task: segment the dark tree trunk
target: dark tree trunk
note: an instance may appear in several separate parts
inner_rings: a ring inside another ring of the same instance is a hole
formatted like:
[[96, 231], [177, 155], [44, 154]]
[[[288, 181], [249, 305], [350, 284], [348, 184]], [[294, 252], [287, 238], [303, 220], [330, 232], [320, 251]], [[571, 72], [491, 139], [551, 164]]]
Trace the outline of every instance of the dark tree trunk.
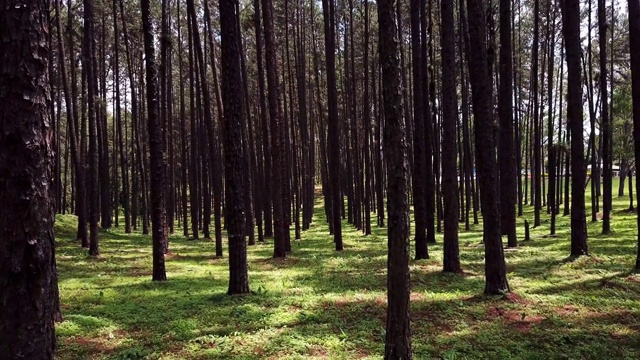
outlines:
[[[554, 117], [553, 104], [554, 104], [553, 91], [554, 64], [555, 54], [555, 23], [556, 15], [555, 6], [549, 2], [547, 10], [547, 28], [549, 45], [548, 58], [548, 102], [549, 106], [547, 127], [548, 173], [549, 173], [547, 206], [550, 213], [550, 234], [555, 236], [556, 226], [556, 221], [557, 207], [555, 199], [556, 197], [556, 183], [557, 179], [556, 175], [557, 149], [554, 145], [553, 121]], [[551, 6], [554, 6], [552, 11]]]
[[486, 1], [474, 0], [467, 0], [467, 5], [469, 24], [469, 35], [470, 39], [468, 53], [470, 80], [472, 88], [472, 97], [475, 126], [477, 162], [480, 191], [480, 197], [483, 220], [483, 238], [485, 246], [485, 275], [486, 281], [484, 293], [489, 294], [500, 294], [510, 291], [506, 276], [506, 269], [500, 227], [500, 210], [498, 205], [497, 182], [497, 174], [496, 151], [494, 135], [494, 123], [489, 105], [491, 101], [490, 83], [488, 70], [485, 21]]
[[583, 108], [582, 97], [581, 64], [580, 15], [579, 0], [562, 0], [562, 23], [566, 53], [568, 94], [567, 95], [567, 119], [571, 134], [571, 174], [572, 178], [571, 195], [571, 256], [577, 257], [588, 254], [587, 241], [587, 230], [585, 216], [585, 193], [584, 186], [586, 177], [584, 163], [583, 124]]
[[[215, 149], [216, 142], [213, 127], [213, 120], [211, 98], [207, 81], [203, 47], [198, 28], [194, 0], [188, 0], [187, 4], [190, 15], [190, 21], [192, 29], [192, 37], [195, 50], [195, 55], [200, 84], [201, 97], [203, 101], [203, 118], [204, 128], [206, 136], [201, 139], [202, 159], [203, 166], [201, 173], [203, 177], [204, 220], [203, 223], [203, 234], [205, 238], [210, 238], [209, 226], [211, 218], [211, 191], [205, 191], [207, 185], [213, 189], [213, 176], [220, 176], [220, 174], [211, 173], [209, 164], [217, 160]], [[222, 250], [217, 248], [216, 252]]]
[[[220, 151], [220, 145], [212, 146], [212, 166], [213, 170], [212, 177], [214, 227], [215, 235], [216, 256], [220, 257], [223, 255], [222, 246], [222, 239], [221, 206], [223, 194], [222, 168], [220, 167], [222, 161]], [[204, 8], [205, 25], [207, 29], [209, 43], [211, 64], [211, 68], [213, 75], [214, 92], [216, 101], [219, 128], [221, 130], [223, 121], [222, 116], [222, 101], [220, 96], [215, 54], [215, 45], [213, 39], [213, 30], [211, 24], [211, 18], [208, 4], [205, 0]], [[217, 136], [209, 134], [210, 139], [219, 138], [219, 134]], [[216, 128], [215, 123], [210, 128], [211, 132]], [[212, 123], [215, 120], [211, 119]]]
[[336, 79], [335, 52], [335, 0], [322, 0], [324, 23], [327, 75], [328, 97], [328, 126], [329, 168], [330, 192], [332, 199], [332, 221], [335, 247], [338, 252], [343, 250], [342, 230], [340, 211], [342, 201], [340, 168], [341, 163], [340, 150], [340, 125], [338, 117], [338, 101]]
[[[57, 16], [58, 44], [60, 75], [62, 79], [63, 88], [67, 113], [68, 135], [69, 136], [68, 143], [69, 144], [75, 177], [76, 197], [84, 198], [85, 179], [84, 176], [84, 166], [80, 163], [81, 159], [77, 146], [77, 109], [73, 91], [70, 89], [69, 82], [66, 72], [66, 67], [64, 59], [64, 45], [61, 32], [62, 25], [61, 22], [60, 5], [58, 2], [57, 9]], [[86, 220], [86, 214], [84, 206], [84, 201], [77, 201], [76, 212], [78, 216], [78, 233], [77, 237], [83, 245], [88, 244]], [[72, 69], [72, 81], [75, 81], [75, 64], [72, 45], [70, 48], [70, 54]], [[71, 37], [71, 33], [69, 33], [69, 38], [70, 46], [73, 42]], [[73, 88], [77, 87], [74, 83]]]
[[[115, 62], [114, 66], [116, 90], [116, 125], [118, 141], [118, 150], [120, 154], [121, 175], [122, 183], [122, 191], [123, 207], [125, 222], [125, 233], [131, 233], [131, 221], [130, 200], [127, 151], [124, 146], [123, 126], [120, 108], [120, 85], [119, 48], [119, 37], [117, 15], [117, 0], [113, 0], [113, 21]], [[116, 200], [120, 198], [120, 196], [116, 196]], [[116, 207], [119, 202], [116, 202]]]
[[629, 211], [634, 211], [634, 205], [633, 186], [633, 171], [631, 170], [628, 171], [629, 185]]
[[388, 255], [387, 296], [388, 300], [385, 347], [385, 359], [412, 360], [412, 353], [409, 308], [410, 296], [409, 252], [409, 227], [408, 176], [409, 176], [405, 121], [402, 108], [401, 75], [399, 52], [396, 24], [396, 17], [393, 0], [378, 0], [379, 49], [382, 72], [385, 126], [384, 131], [384, 150], [387, 167], [388, 190], [387, 207], [389, 217], [388, 226]]
[[84, 0], [84, 48], [83, 65], [87, 80], [87, 104], [89, 136], [89, 151], [88, 155], [89, 171], [89, 186], [88, 190], [90, 231], [89, 254], [92, 256], [99, 256], [99, 240], [98, 227], [100, 198], [99, 187], [99, 158], [97, 142], [98, 138], [98, 129], [96, 105], [98, 99], [96, 79], [95, 54], [94, 23], [94, 7], [93, 0]]
[[240, 60], [241, 52], [239, 27], [235, 26], [239, 16], [237, 0], [219, 0], [220, 13], [222, 60], [222, 98], [224, 109], [225, 130], [224, 135], [225, 171], [226, 178], [225, 185], [226, 204], [225, 221], [227, 227], [229, 244], [229, 265], [230, 275], [228, 295], [249, 293], [245, 231], [245, 210], [243, 190], [244, 185], [243, 181], [246, 156], [242, 133], [245, 126], [245, 112], [243, 108], [244, 94], [242, 84], [239, 80], [242, 76]]
[[[632, 82], [633, 113], [634, 135], [634, 156], [636, 164], [636, 174], [640, 160], [640, 2], [637, 0], [628, 0], [629, 20], [629, 35], [631, 60]], [[635, 270], [640, 270], [640, 232], [638, 238], [638, 244], [636, 261], [635, 266]], [[640, 182], [636, 178], [636, 196], [640, 196]], [[640, 211], [637, 218], [638, 228], [640, 230]], [[631, 174], [629, 180], [631, 184]], [[637, 202], [640, 203], [640, 197]]]
[[107, 131], [106, 92], [106, 67], [107, 69], [105, 49], [106, 47], [105, 12], [100, 9], [100, 47], [99, 58], [94, 71], [98, 72], [100, 76], [100, 80], [96, 83], [96, 88], [99, 84], [99, 90], [96, 94], [98, 101], [96, 105], [96, 120], [98, 128], [98, 147], [99, 169], [100, 215], [100, 227], [103, 229], [110, 229], [112, 225], [112, 212], [111, 181], [109, 167], [109, 156]]
[[283, 201], [286, 189], [284, 185], [286, 179], [285, 156], [284, 141], [283, 137], [284, 133], [283, 129], [284, 125], [280, 109], [280, 98], [278, 81], [277, 46], [275, 39], [274, 22], [273, 16], [274, 9], [273, 0], [261, 0], [264, 24], [264, 30], [266, 61], [266, 65], [268, 92], [268, 104], [271, 123], [271, 138], [272, 172], [273, 186], [272, 190], [273, 200], [273, 213], [275, 233], [274, 250], [273, 256], [277, 258], [286, 256], [286, 241], [289, 228], [286, 222]]
[[[434, 176], [434, 139], [435, 135], [432, 110], [431, 103], [432, 105], [431, 93], [436, 90], [431, 88], [430, 78], [429, 76], [430, 72], [425, 69], [422, 73], [422, 78], [418, 86], [422, 85], [422, 95], [424, 112], [423, 117], [425, 132], [425, 158], [426, 162], [425, 169], [425, 194], [426, 198], [425, 202], [426, 216], [426, 237], [427, 243], [435, 244], [435, 220], [434, 216], [435, 210], [435, 206], [436, 184]], [[427, 29], [431, 30], [431, 18], [427, 19], [426, 0], [421, 0], [420, 8], [421, 20], [421, 57], [425, 65], [429, 58], [428, 51], [430, 48], [430, 42], [427, 36]], [[428, 65], [433, 67], [433, 64]]]
[[363, 96], [363, 115], [365, 140], [364, 143], [365, 165], [365, 187], [364, 200], [365, 222], [364, 231], [365, 235], [371, 235], [371, 203], [372, 185], [371, 181], [373, 177], [372, 166], [371, 148], [370, 144], [371, 134], [371, 106], [369, 94], [369, 48], [370, 26], [370, 20], [369, 1], [364, 1], [364, 35], [363, 64], [362, 68], [364, 73]]
[[412, 66], [413, 94], [413, 162], [412, 181], [415, 227], [415, 256], [416, 260], [429, 258], [426, 234], [426, 225], [427, 216], [425, 204], [426, 197], [425, 192], [426, 160], [424, 114], [424, 100], [421, 83], [423, 72], [422, 66], [424, 62], [422, 58], [421, 31], [421, 0], [411, 0], [410, 5], [411, 44]]
[[[188, 203], [187, 190], [189, 182], [187, 167], [188, 169], [187, 150], [187, 139], [186, 110], [184, 86], [180, 86], [180, 96], [179, 100], [181, 125], [180, 129], [181, 145], [181, 203], [183, 234], [185, 237], [189, 237], [188, 214]], [[179, 74], [180, 84], [183, 84], [184, 80], [183, 71], [183, 45], [181, 26], [180, 6], [177, 2], [177, 19], [178, 41]]]
[[162, 141], [162, 129], [158, 115], [158, 108], [157, 71], [155, 61], [154, 38], [153, 38], [149, 0], [141, 0], [141, 9], [144, 40], [144, 46], [146, 74], [147, 108], [150, 154], [150, 165], [152, 177], [151, 182], [152, 239], [153, 243], [153, 272], [152, 279], [157, 282], [166, 280], [164, 252], [167, 240], [165, 229], [165, 190], [165, 177], [164, 152]]
[[443, 179], [442, 184], [444, 209], [443, 272], [461, 273], [458, 238], [458, 200], [457, 177], [457, 160], [456, 156], [457, 150], [456, 125], [457, 121], [456, 106], [455, 30], [454, 21], [454, 2], [447, 0], [441, 0], [441, 9], [442, 26], [441, 37], [442, 75], [442, 108], [443, 112], [442, 121], [443, 132], [442, 141], [442, 171]]
[[532, 178], [533, 184], [533, 194], [532, 201], [534, 208], [534, 227], [540, 226], [541, 222], [540, 215], [540, 211], [542, 207], [542, 178], [541, 174], [542, 164], [542, 141], [539, 98], [539, 55], [539, 21], [540, 15], [539, 0], [534, 0], [534, 33], [532, 55], [532, 70], [531, 75], [533, 103], [533, 150], [532, 164], [533, 170], [533, 174]]
[[512, 65], [511, 6], [511, 0], [500, 0], [499, 18], [500, 22], [500, 44], [499, 67], [500, 77], [498, 104], [500, 130], [498, 159], [500, 178], [500, 205], [502, 234], [508, 236], [508, 247], [517, 247], [516, 228], [516, 179], [518, 175], [516, 171], [513, 126], [513, 96]]
[[376, 82], [376, 74], [379, 70], [377, 64], [374, 60], [372, 63], [372, 91], [374, 107], [377, 111], [374, 111], [377, 121], [374, 121], [375, 127], [375, 139], [374, 143], [375, 165], [375, 185], [377, 216], [377, 223], [378, 227], [383, 227], [385, 218], [384, 201], [384, 183], [383, 168], [384, 166], [382, 148], [381, 150], [382, 142], [381, 133], [384, 126], [384, 120], [382, 115], [382, 111], [379, 110], [377, 104], [379, 105], [380, 97], [377, 93], [378, 84]]
[[602, 141], [603, 184], [603, 216], [602, 233], [607, 234], [611, 233], [610, 216], [612, 201], [612, 162], [611, 145], [612, 135], [611, 120], [609, 116], [608, 94], [607, 73], [607, 51], [606, 46], [607, 42], [607, 38], [606, 34], [607, 30], [606, 6], [604, 0], [598, 0], [599, 52], [600, 71], [599, 80], [600, 86]]
[[192, 17], [188, 11], [187, 20], [188, 37], [189, 41], [189, 77], [190, 99], [189, 107], [190, 125], [190, 136], [191, 140], [190, 149], [191, 158], [190, 159], [189, 180], [190, 208], [192, 235], [194, 239], [199, 239], [200, 207], [198, 181], [198, 163], [199, 163], [197, 127], [197, 118], [195, 102], [195, 86], [196, 82], [195, 61], [193, 37], [193, 31], [190, 18]]
[[265, 73], [263, 60], [264, 54], [264, 41], [261, 23], [260, 0], [254, 0], [254, 22], [256, 41], [256, 58], [258, 74], [258, 95], [262, 140], [262, 148], [264, 164], [264, 168], [262, 174], [263, 183], [262, 192], [262, 203], [264, 214], [264, 236], [269, 237], [273, 236], [273, 217], [271, 196], [273, 191], [271, 179], [272, 175], [271, 166], [272, 161], [268, 121], [268, 115], [266, 95]]
[[48, 21], [46, 15], [49, 9], [49, 2], [35, 1], [26, 6], [24, 2], [11, 0], [1, 0], [0, 5], [0, 66], [0, 152], [0, 238], [0, 318], [0, 353], [6, 359], [53, 359], [55, 346], [54, 318], [58, 312], [58, 293], [53, 226], [55, 200], [52, 195], [54, 154], [53, 140], [53, 127], [48, 113], [47, 102], [50, 98], [47, 71], [50, 51], [47, 41]]

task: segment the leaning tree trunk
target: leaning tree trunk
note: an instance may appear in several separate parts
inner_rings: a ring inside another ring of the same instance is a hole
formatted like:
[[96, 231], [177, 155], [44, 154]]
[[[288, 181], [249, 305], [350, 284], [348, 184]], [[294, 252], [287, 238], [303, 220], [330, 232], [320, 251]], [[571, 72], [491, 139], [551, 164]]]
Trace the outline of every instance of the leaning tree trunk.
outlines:
[[53, 129], [47, 108], [47, 101], [50, 97], [47, 72], [48, 66], [47, 21], [48, 1], [35, 1], [27, 5], [22, 1], [0, 0], [0, 68], [0, 186], [0, 265], [0, 354], [6, 359], [53, 359], [55, 344], [54, 319], [58, 310], [58, 295], [53, 227], [55, 202], [52, 189], [54, 155], [53, 142]]

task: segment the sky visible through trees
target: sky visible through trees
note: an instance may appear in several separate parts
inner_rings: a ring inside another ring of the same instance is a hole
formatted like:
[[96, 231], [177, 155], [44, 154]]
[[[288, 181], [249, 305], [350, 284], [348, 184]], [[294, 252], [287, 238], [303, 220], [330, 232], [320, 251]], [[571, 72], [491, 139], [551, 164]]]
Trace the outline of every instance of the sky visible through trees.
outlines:
[[[606, 346], [637, 352], [640, 319], [636, 270], [640, 271], [637, 163], [640, 158], [640, 0], [186, 0], [61, 0], [24, 2], [0, 0], [0, 107], [0, 305], [0, 353], [9, 358], [50, 359], [80, 356], [69, 349], [69, 321], [88, 315], [68, 310], [89, 300], [73, 298], [68, 283], [78, 271], [93, 280], [102, 261], [138, 271], [139, 261], [118, 263], [117, 251], [143, 252], [145, 274], [133, 274], [156, 287], [181, 283], [187, 249], [200, 245], [199, 263], [224, 272], [224, 286], [210, 285], [241, 304], [231, 306], [233, 312], [270, 291], [262, 276], [283, 276], [309, 261], [322, 268], [336, 259], [367, 258], [378, 251], [383, 261], [366, 273], [342, 271], [356, 279], [379, 272], [384, 312], [375, 333], [340, 353], [324, 353], [326, 358], [352, 357], [367, 348], [366, 356], [394, 359], [456, 358], [457, 344], [425, 344], [424, 322], [435, 333], [453, 332], [437, 320], [458, 315], [430, 306], [430, 318], [414, 312], [424, 270], [446, 277], [445, 288], [469, 278], [476, 282], [471, 290], [495, 323], [510, 318], [503, 308], [513, 305], [542, 313], [543, 305], [533, 303], [535, 282], [555, 275], [557, 266], [583, 270], [586, 281], [600, 281], [597, 289], [618, 287], [628, 298], [623, 328], [635, 332], [635, 345], [616, 334]], [[109, 352], [122, 351], [120, 359], [152, 356], [145, 344], [139, 350], [94, 348], [90, 358], [109, 358]], [[603, 248], [611, 240], [617, 257], [605, 271]], [[246, 358], [282, 357], [258, 345]], [[588, 285], [575, 284], [564, 290], [575, 293]], [[469, 358], [493, 358], [480, 350]], [[532, 260], [550, 264], [539, 272]], [[56, 351], [56, 327], [63, 346]], [[199, 354], [175, 354], [179, 358], [196, 358]], [[342, 296], [366, 296], [357, 291]], [[528, 316], [523, 309], [520, 327]]]

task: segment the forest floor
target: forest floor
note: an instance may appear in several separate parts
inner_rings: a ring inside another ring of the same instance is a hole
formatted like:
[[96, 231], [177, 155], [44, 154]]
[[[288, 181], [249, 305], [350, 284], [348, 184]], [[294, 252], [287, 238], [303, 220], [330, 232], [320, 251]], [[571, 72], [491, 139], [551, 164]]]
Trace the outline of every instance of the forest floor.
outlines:
[[[170, 239], [170, 253], [166, 260], [168, 282], [151, 282], [151, 236], [125, 235], [120, 228], [101, 232], [101, 256], [92, 259], [73, 239], [76, 218], [61, 215], [56, 223], [59, 284], [64, 321], [57, 326], [58, 359], [381, 359], [384, 349], [386, 294], [386, 230], [373, 226], [374, 235], [367, 237], [344, 223], [345, 252], [334, 252], [322, 209], [318, 203], [314, 222], [286, 260], [272, 260], [272, 239], [248, 249], [251, 296], [227, 296], [228, 258], [215, 258], [213, 241], [183, 239], [180, 229]], [[414, 359], [638, 359], [640, 355], [640, 275], [632, 273], [636, 248], [636, 214], [628, 212], [628, 197], [614, 199], [611, 235], [601, 236], [601, 222], [588, 222], [590, 256], [569, 262], [569, 217], [558, 216], [558, 237], [547, 237], [550, 222], [544, 213], [542, 226], [532, 230], [532, 241], [521, 243], [517, 250], [505, 250], [509, 282], [513, 293], [507, 296], [488, 297], [481, 295], [484, 287], [481, 224], [460, 232], [460, 256], [465, 275], [442, 274], [442, 236], [438, 233], [437, 244], [429, 248], [431, 259], [411, 262], [411, 309]], [[518, 236], [522, 241], [525, 217], [533, 224], [532, 207], [526, 207], [526, 216], [518, 218]]]

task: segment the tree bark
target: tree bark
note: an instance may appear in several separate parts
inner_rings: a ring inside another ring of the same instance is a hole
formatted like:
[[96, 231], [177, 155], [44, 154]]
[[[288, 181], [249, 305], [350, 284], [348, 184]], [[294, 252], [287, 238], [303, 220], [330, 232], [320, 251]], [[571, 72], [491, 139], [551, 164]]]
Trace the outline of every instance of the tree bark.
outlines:
[[47, 38], [49, 2], [36, 0], [28, 5], [21, 1], [1, 0], [0, 7], [0, 75], [0, 167], [0, 231], [0, 320], [0, 354], [8, 359], [53, 359], [55, 346], [54, 318], [58, 310], [58, 293], [53, 226], [54, 222], [53, 171], [54, 158], [53, 137], [53, 127], [48, 113], [47, 102], [50, 97], [47, 72], [50, 51]]
[[98, 138], [98, 129], [96, 105], [98, 96], [97, 92], [95, 58], [94, 19], [94, 5], [93, 0], [84, 0], [84, 37], [83, 66], [87, 81], [87, 106], [89, 137], [89, 151], [88, 155], [89, 171], [89, 186], [88, 190], [90, 231], [89, 248], [89, 255], [94, 256], [99, 256], [99, 237], [98, 230], [100, 195], [99, 190], [99, 158], [97, 142]]
[[599, 78], [600, 86], [602, 137], [602, 148], [603, 176], [603, 216], [602, 233], [608, 235], [611, 231], [610, 217], [612, 201], [612, 158], [611, 149], [612, 133], [611, 120], [609, 116], [608, 93], [607, 74], [608, 76], [607, 65], [607, 36], [606, 36], [608, 25], [607, 25], [605, 0], [598, 0], [599, 52], [600, 74]]
[[485, 275], [486, 281], [484, 293], [489, 294], [500, 294], [510, 291], [506, 276], [506, 269], [500, 227], [500, 214], [496, 182], [497, 173], [496, 152], [494, 133], [495, 123], [492, 117], [492, 112], [489, 106], [491, 99], [490, 83], [488, 70], [485, 21], [485, 11], [487, 2], [483, 0], [467, 0], [470, 45], [468, 51], [470, 81], [472, 89], [472, 99], [475, 125], [477, 164], [480, 189], [480, 196], [483, 221], [483, 238], [485, 246]]
[[442, 0], [441, 5], [442, 28], [441, 35], [442, 77], [442, 108], [443, 112], [442, 121], [443, 132], [442, 141], [442, 171], [443, 179], [442, 183], [444, 212], [443, 271], [457, 273], [462, 271], [460, 266], [458, 236], [458, 219], [457, 159], [456, 155], [457, 151], [456, 122], [457, 124], [456, 103], [455, 35], [454, 24], [454, 5], [452, 1]]
[[387, 208], [389, 217], [388, 226], [388, 269], [387, 282], [388, 290], [387, 297], [388, 301], [385, 348], [385, 359], [412, 359], [411, 337], [409, 309], [410, 287], [409, 260], [409, 226], [408, 179], [409, 175], [404, 115], [402, 109], [402, 99], [399, 48], [396, 25], [396, 17], [393, 0], [378, 0], [379, 47], [382, 75], [385, 123], [384, 136], [384, 151], [387, 162], [387, 173], [388, 185]]
[[274, 9], [273, 0], [261, 0], [264, 25], [264, 34], [265, 42], [267, 82], [268, 90], [268, 104], [271, 123], [271, 143], [273, 191], [273, 213], [275, 233], [274, 250], [274, 258], [286, 257], [286, 238], [289, 231], [285, 218], [283, 199], [285, 198], [284, 190], [286, 191], [284, 184], [286, 175], [285, 160], [283, 121], [280, 109], [280, 98], [278, 81], [277, 76], [278, 72], [277, 55], [277, 44], [275, 40], [275, 35], [273, 15]]
[[243, 194], [244, 187], [243, 178], [247, 174], [243, 174], [247, 155], [243, 146], [243, 127], [246, 126], [243, 105], [244, 97], [242, 84], [239, 80], [242, 76], [240, 61], [241, 52], [240, 47], [240, 29], [236, 25], [239, 16], [238, 7], [238, 0], [219, 0], [220, 12], [222, 60], [222, 99], [223, 103], [225, 128], [224, 135], [225, 171], [226, 178], [225, 185], [226, 204], [225, 219], [228, 233], [229, 249], [229, 268], [230, 274], [228, 295], [249, 293], [245, 233], [245, 198]]
[[561, 4], [567, 68], [567, 82], [568, 86], [567, 103], [567, 118], [571, 134], [571, 174], [572, 178], [571, 195], [571, 256], [576, 257], [588, 254], [587, 241], [587, 230], [585, 216], [585, 193], [584, 186], [586, 177], [584, 163], [583, 124], [583, 108], [582, 97], [581, 64], [580, 15], [579, 0], [562, 0]]
[[151, 185], [152, 234], [153, 246], [153, 270], [152, 279], [157, 282], [166, 280], [164, 252], [167, 240], [165, 229], [165, 178], [164, 151], [162, 141], [162, 128], [158, 115], [158, 106], [157, 71], [155, 61], [154, 39], [152, 31], [150, 4], [150, 0], [140, 0], [143, 30], [146, 74], [147, 110], [150, 151]]
[[[640, 164], [640, 1], [636, 0], [628, 0], [629, 30], [630, 51], [631, 59], [632, 83], [633, 112], [634, 138], [634, 156], [636, 164]], [[640, 231], [638, 236], [637, 258], [636, 256], [635, 270], [640, 270]], [[640, 203], [640, 182], [636, 180], [636, 189], [637, 203]], [[640, 230], [640, 211], [637, 215], [637, 225]], [[629, 178], [631, 184], [631, 176]]]
[[329, 174], [332, 202], [332, 221], [335, 247], [338, 252], [343, 250], [342, 230], [340, 211], [342, 201], [340, 167], [341, 160], [340, 149], [340, 125], [338, 115], [338, 101], [336, 79], [335, 52], [335, 0], [322, 0], [324, 22], [327, 75], [328, 97], [328, 120]]
[[513, 65], [511, 35], [511, 0], [500, 0], [499, 18], [500, 24], [500, 43], [499, 66], [500, 77], [498, 104], [498, 108], [500, 127], [499, 147], [498, 157], [500, 181], [500, 205], [502, 234], [508, 236], [508, 247], [517, 247], [516, 228], [516, 180], [518, 175], [516, 171], [513, 125], [513, 88], [512, 69]]

